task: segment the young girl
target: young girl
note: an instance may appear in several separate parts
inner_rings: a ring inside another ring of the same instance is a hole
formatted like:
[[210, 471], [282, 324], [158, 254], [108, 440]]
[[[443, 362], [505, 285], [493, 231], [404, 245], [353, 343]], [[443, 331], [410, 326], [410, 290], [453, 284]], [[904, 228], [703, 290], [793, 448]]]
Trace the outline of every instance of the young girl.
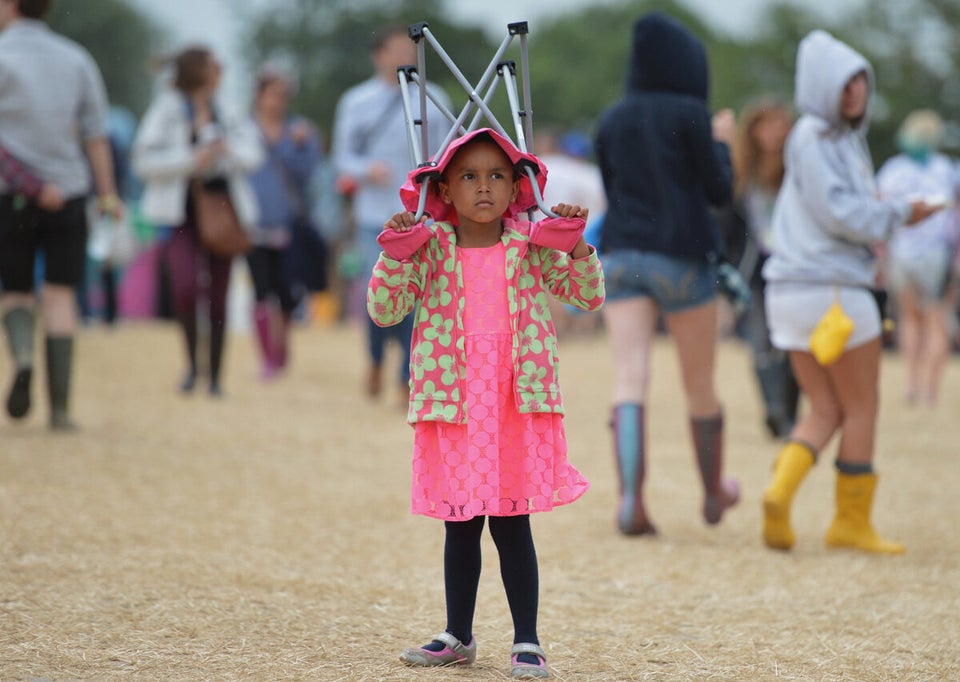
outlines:
[[[587, 311], [600, 307], [604, 297], [603, 275], [595, 252], [581, 237], [588, 209], [560, 203], [551, 209], [562, 217], [531, 224], [510, 218], [534, 205], [530, 180], [517, 171], [519, 161], [537, 168], [539, 186], [544, 186], [546, 171], [534, 156], [522, 153], [493, 130], [481, 129], [456, 140], [438, 160], [439, 183], [431, 186], [426, 210], [436, 223], [415, 225], [413, 212], [399, 213], [386, 222], [379, 241], [385, 249], [373, 271], [368, 292], [368, 313], [378, 325], [396, 324], [418, 305], [411, 353], [411, 393], [408, 418], [415, 430], [411, 511], [444, 520], [446, 529], [444, 557], [447, 627], [425, 646], [403, 650], [400, 659], [413, 666], [437, 666], [473, 662], [477, 656], [472, 627], [481, 563], [481, 536], [486, 516], [500, 556], [501, 572], [515, 630], [511, 661], [514, 678], [541, 678], [550, 676], [537, 635], [538, 567], [528, 514], [576, 501], [590, 485], [567, 460], [558, 377], [557, 340], [550, 317], [547, 293]], [[412, 181], [400, 192], [408, 209], [416, 204], [417, 192]]]
[[[872, 69], [863, 56], [828, 34], [817, 29], [800, 42], [797, 59], [796, 105], [802, 115], [789, 137], [786, 150], [786, 174], [774, 208], [772, 252], [762, 271], [768, 284], [766, 306], [773, 346], [787, 351], [803, 394], [809, 398], [809, 412], [798, 421], [776, 461], [774, 476], [763, 497], [764, 515], [763, 539], [770, 548], [789, 550], [796, 540], [788, 519], [792, 497], [823, 449], [837, 431], [841, 434], [836, 463], [836, 513], [826, 536], [826, 545], [877, 553], [903, 553], [904, 545], [881, 538], [869, 521], [877, 477], [873, 469], [874, 443], [879, 398], [878, 393], [881, 324], [878, 308], [870, 291], [875, 279], [875, 262], [870, 245], [888, 239], [897, 226], [916, 223], [938, 210], [922, 201], [877, 199], [871, 163], [864, 140], [874, 82]], [[820, 365], [810, 349], [810, 336], [820, 319], [836, 300], [855, 325], [839, 359], [826, 366]]]

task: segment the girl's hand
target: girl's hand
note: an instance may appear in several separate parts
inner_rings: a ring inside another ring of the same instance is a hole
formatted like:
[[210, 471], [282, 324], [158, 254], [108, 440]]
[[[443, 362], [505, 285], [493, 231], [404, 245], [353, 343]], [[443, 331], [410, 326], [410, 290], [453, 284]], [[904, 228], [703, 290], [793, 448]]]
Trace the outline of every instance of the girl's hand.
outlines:
[[409, 232], [417, 222], [415, 219], [415, 213], [407, 211], [396, 214], [384, 224], [384, 229], [392, 229], [398, 232]]
[[946, 207], [943, 205], [931, 205], [922, 200], [918, 200], [911, 202], [912, 210], [911, 214], [906, 222], [906, 226], [912, 226], [922, 221]]
[[586, 220], [590, 209], [580, 207], [579, 205], [573, 205], [561, 203], [551, 207], [551, 211], [564, 218], [579, 218]]
[[291, 125], [290, 132], [291, 138], [295, 145], [302, 147], [310, 140], [313, 134], [313, 129], [309, 122], [305, 120], [297, 120]]
[[713, 137], [716, 141], [732, 145], [736, 132], [736, 121], [734, 113], [730, 108], [720, 110], [714, 114], [711, 121]]
[[200, 173], [204, 173], [214, 167], [218, 159], [214, 149], [209, 145], [203, 145], [195, 148], [194, 159], [195, 170]]
[[36, 198], [37, 205], [45, 211], [60, 211], [65, 204], [65, 199], [61, 191], [58, 186], [52, 183], [44, 183], [41, 188], [40, 192]]

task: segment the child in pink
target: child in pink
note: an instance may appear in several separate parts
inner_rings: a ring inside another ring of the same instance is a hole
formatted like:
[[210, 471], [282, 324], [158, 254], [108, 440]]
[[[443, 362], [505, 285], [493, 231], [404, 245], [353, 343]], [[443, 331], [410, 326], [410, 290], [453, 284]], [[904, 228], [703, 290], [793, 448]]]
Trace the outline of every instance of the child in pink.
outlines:
[[[471, 628], [481, 565], [480, 540], [486, 517], [499, 552], [502, 575], [516, 634], [510, 660], [514, 678], [549, 677], [537, 634], [538, 568], [528, 515], [577, 500], [590, 485], [567, 460], [558, 372], [557, 340], [550, 317], [547, 293], [585, 310], [597, 310], [604, 298], [603, 274], [595, 252], [581, 237], [587, 209], [561, 203], [551, 209], [561, 217], [533, 224], [514, 218], [535, 205], [533, 189], [523, 167], [534, 168], [541, 191], [547, 171], [533, 155], [523, 153], [494, 131], [482, 128], [455, 141], [436, 162], [437, 184], [428, 184], [426, 210], [435, 223], [417, 223], [412, 212], [399, 213], [387, 222], [379, 240], [384, 251], [374, 269], [368, 292], [368, 312], [376, 324], [394, 325], [417, 307], [411, 354], [411, 395], [408, 419], [415, 429], [411, 511], [446, 521], [445, 561], [447, 629], [425, 646], [404, 650], [400, 659], [411, 665], [431, 666], [473, 662], [477, 651]], [[400, 193], [406, 207], [417, 207], [419, 168]]]

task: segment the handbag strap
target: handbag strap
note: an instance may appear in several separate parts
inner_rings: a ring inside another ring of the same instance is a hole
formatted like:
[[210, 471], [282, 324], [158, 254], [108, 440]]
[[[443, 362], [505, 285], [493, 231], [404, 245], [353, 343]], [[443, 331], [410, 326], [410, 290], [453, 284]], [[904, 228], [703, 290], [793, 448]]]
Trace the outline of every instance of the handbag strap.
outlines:
[[367, 155], [371, 142], [382, 134], [386, 123], [393, 114], [397, 105], [401, 103], [401, 92], [398, 88], [374, 120], [373, 123], [364, 130], [355, 138], [353, 147], [356, 154], [361, 155]]

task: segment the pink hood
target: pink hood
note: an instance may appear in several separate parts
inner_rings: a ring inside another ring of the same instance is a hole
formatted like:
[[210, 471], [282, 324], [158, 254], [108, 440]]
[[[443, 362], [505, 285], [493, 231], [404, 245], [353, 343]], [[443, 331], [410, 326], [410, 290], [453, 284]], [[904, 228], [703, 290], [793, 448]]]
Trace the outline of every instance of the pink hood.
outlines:
[[420, 184], [426, 176], [431, 178], [424, 210], [436, 221], [456, 222], [456, 213], [452, 205], [446, 203], [440, 198], [437, 180], [460, 147], [479, 136], [486, 135], [500, 146], [517, 169], [519, 180], [519, 189], [517, 197], [510, 205], [503, 217], [512, 218], [537, 206], [530, 179], [522, 166], [530, 165], [534, 170], [541, 196], [545, 187], [547, 176], [547, 169], [535, 155], [522, 152], [509, 140], [490, 128], [481, 128], [465, 135], [452, 142], [438, 160], [431, 161], [430, 165], [419, 167], [410, 172], [406, 182], [400, 189], [400, 198], [407, 211], [416, 212], [419, 205]]

